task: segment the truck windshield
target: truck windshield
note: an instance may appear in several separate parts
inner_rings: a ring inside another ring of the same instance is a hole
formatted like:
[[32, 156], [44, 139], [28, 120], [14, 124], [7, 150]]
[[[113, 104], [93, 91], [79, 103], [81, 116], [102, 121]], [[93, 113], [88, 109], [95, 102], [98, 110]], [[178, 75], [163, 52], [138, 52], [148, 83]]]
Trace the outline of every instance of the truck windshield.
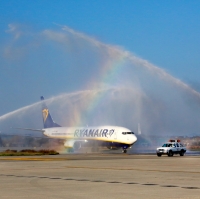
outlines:
[[172, 147], [172, 144], [169, 144], [167, 143], [162, 146], [163, 147]]

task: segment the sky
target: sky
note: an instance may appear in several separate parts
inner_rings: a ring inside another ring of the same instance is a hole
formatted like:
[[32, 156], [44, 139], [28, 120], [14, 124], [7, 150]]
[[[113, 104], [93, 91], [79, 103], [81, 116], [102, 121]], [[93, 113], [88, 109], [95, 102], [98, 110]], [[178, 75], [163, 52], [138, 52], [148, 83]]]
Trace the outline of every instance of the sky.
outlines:
[[[139, 96], [149, 96], [148, 103], [144, 102], [146, 98], [138, 101], [145, 104], [143, 108], [150, 104], [152, 100], [165, 104], [165, 109], [169, 105], [172, 109], [182, 104], [186, 108], [186, 103], [195, 104], [190, 98], [178, 105], [173, 103], [182, 99], [182, 93], [175, 97], [179, 91], [171, 90], [174, 86], [181, 89], [188, 85], [196, 91], [200, 91], [200, 82], [199, 78], [200, 70], [200, 36], [200, 1], [171, 0], [167, 1], [151, 0], [129, 0], [125, 1], [119, 0], [97, 1], [87, 0], [63, 1], [43, 0], [28, 1], [10, 0], [0, 2], [0, 61], [0, 116], [40, 101], [39, 97], [43, 95], [48, 99], [62, 94], [82, 91], [90, 89], [104, 89], [110, 87], [116, 87], [111, 93], [116, 93], [122, 88], [137, 88], [131, 95], [140, 90]], [[188, 112], [192, 115], [197, 116], [199, 112], [192, 113], [194, 106], [191, 110], [184, 109], [184, 113]], [[97, 99], [95, 107], [103, 102]], [[140, 65], [144, 66], [143, 70], [136, 68]], [[160, 110], [158, 109], [156, 114], [159, 119]], [[170, 118], [170, 114], [166, 113], [165, 118]], [[164, 97], [168, 90], [169, 94], [165, 99]], [[154, 128], [156, 124], [150, 128], [146, 127], [146, 130]], [[194, 126], [194, 121], [187, 126]], [[156, 109], [154, 103], [152, 111]], [[162, 78], [166, 83], [160, 82]], [[115, 64], [115, 70], [111, 68]], [[169, 85], [171, 81], [175, 85]], [[106, 100], [112, 100], [111, 96]], [[171, 100], [169, 96], [175, 96]], [[105, 106], [110, 107], [109, 103]], [[183, 110], [181, 106], [179, 110]], [[166, 122], [169, 126], [170, 122]]]

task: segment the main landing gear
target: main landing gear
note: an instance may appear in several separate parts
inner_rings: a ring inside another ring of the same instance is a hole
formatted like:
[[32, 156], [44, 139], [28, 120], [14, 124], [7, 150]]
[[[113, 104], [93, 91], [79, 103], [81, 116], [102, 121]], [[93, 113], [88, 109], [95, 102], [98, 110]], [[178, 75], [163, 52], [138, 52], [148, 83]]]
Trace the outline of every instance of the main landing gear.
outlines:
[[127, 153], [127, 149], [131, 146], [127, 145], [123, 145], [122, 148], [122, 153]]
[[127, 153], [127, 149], [123, 149], [122, 153]]
[[127, 153], [127, 148], [122, 148], [122, 153]]

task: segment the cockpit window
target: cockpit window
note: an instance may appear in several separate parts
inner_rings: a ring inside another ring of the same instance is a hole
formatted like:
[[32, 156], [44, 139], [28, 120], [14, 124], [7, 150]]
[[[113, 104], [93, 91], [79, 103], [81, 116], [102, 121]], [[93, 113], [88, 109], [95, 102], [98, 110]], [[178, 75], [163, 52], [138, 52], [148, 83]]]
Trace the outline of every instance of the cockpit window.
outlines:
[[134, 134], [134, 132], [122, 132], [123, 135], [130, 134]]

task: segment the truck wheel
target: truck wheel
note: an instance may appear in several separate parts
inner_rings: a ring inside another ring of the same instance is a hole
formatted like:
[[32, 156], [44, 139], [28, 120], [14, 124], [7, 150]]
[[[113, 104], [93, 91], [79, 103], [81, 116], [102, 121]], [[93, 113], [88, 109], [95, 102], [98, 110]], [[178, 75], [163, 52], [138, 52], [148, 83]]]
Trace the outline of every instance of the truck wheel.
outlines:
[[171, 150], [168, 152], [168, 156], [171, 157], [174, 155], [172, 151]]
[[157, 152], [157, 156], [160, 157], [163, 155], [159, 153], [158, 154]]
[[180, 152], [180, 156], [184, 156], [184, 151], [182, 149]]

